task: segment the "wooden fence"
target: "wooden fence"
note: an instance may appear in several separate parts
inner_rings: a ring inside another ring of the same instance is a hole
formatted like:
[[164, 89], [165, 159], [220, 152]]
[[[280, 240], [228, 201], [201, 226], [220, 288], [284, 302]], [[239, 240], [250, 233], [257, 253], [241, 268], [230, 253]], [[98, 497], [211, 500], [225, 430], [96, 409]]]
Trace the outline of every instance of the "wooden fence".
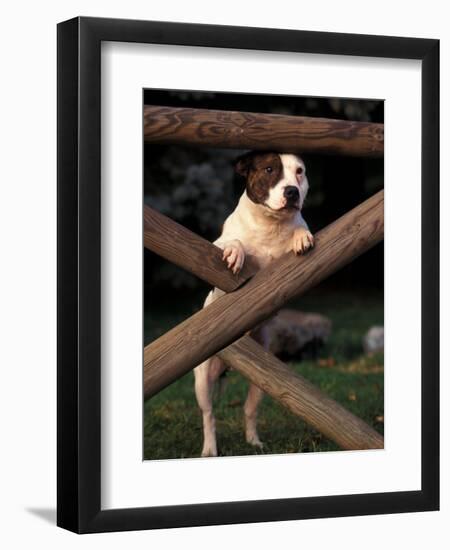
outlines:
[[183, 108], [144, 106], [144, 140], [149, 143], [185, 144], [200, 146], [240, 149], [277, 150], [281, 152], [304, 153], [321, 153], [368, 157], [382, 157], [384, 149], [384, 124], [357, 122], [320, 118], [288, 116], [282, 115]]
[[[227, 293], [144, 348], [144, 398], [149, 398], [215, 353], [245, 377], [344, 449], [384, 448], [384, 440], [380, 434], [293, 371], [244, 333], [279, 310], [288, 300], [305, 292], [382, 240], [384, 235], [384, 191], [380, 191], [315, 235], [315, 247], [304, 256], [287, 255], [255, 274], [247, 265], [238, 275], [233, 275], [222, 260], [222, 250], [147, 206], [144, 210], [144, 246]], [[144, 106], [144, 133], [146, 142], [187, 144], [214, 147], [272, 149], [287, 152], [321, 152], [363, 156], [379, 156], [383, 154], [383, 125], [275, 115]]]

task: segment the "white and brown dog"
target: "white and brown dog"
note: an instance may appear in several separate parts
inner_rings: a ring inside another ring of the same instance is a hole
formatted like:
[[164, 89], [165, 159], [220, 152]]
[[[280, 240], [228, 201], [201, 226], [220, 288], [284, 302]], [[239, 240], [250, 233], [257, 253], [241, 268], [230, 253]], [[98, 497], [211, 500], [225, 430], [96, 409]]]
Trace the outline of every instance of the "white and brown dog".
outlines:
[[[244, 262], [250, 262], [258, 269], [264, 268], [273, 260], [288, 252], [303, 253], [313, 246], [314, 240], [301, 214], [301, 210], [308, 190], [308, 182], [303, 161], [297, 156], [290, 154], [281, 154], [270, 152], [250, 152], [239, 158], [235, 166], [236, 172], [245, 179], [246, 188], [235, 210], [225, 221], [221, 236], [213, 243], [223, 250], [223, 259], [231, 271], [236, 274], [241, 270]], [[213, 356], [194, 369], [196, 397], [203, 416], [204, 443], [201, 456], [217, 456], [217, 448], [214, 417], [212, 407], [212, 392], [214, 383], [226, 368], [223, 363], [217, 356]], [[251, 383], [244, 406], [246, 442], [261, 448], [262, 444], [258, 436], [256, 425], [257, 409], [264, 392]], [[269, 345], [267, 330], [267, 325], [263, 324], [251, 331], [251, 335], [267, 349]], [[224, 293], [216, 288], [207, 295], [204, 308]]]

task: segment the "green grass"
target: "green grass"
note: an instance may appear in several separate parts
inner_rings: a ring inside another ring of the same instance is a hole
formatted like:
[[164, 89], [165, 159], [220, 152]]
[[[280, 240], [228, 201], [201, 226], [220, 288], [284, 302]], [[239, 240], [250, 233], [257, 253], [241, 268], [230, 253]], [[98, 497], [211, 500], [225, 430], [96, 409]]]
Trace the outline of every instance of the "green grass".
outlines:
[[[290, 363], [291, 368], [317, 386], [383, 434], [384, 394], [383, 354], [363, 355], [360, 339], [372, 324], [383, 324], [383, 295], [379, 293], [327, 293], [315, 291], [291, 303], [290, 307], [322, 313], [330, 317], [333, 322], [332, 336], [322, 349], [317, 359]], [[259, 409], [258, 424], [259, 435], [264, 444], [263, 452], [245, 443], [242, 407], [246, 397], [247, 383], [238, 373], [232, 371], [227, 374], [224, 390], [215, 400], [214, 409], [215, 413], [219, 454], [223, 456], [258, 454], [274, 454], [338, 450], [337, 446], [266, 395]], [[144, 408], [144, 459], [163, 459], [199, 456], [202, 443], [202, 424], [194, 393], [192, 371], [146, 402]], [[182, 305], [170, 311], [156, 311], [151, 315], [146, 315], [144, 329], [147, 343], [191, 314], [196, 307]]]

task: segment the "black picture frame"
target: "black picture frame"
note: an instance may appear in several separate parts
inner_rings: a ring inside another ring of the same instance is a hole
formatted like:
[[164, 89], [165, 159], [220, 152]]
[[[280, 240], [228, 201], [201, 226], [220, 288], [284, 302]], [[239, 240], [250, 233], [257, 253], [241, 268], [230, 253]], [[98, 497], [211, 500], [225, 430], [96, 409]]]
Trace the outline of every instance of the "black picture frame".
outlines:
[[[315, 518], [438, 510], [439, 504], [439, 40], [256, 28], [78, 17], [58, 24], [58, 314], [57, 435], [57, 525], [78, 533], [84, 533]], [[102, 41], [128, 42], [296, 52], [421, 60], [422, 64], [422, 321], [422, 358], [421, 491], [414, 491], [216, 503], [101, 510], [101, 428], [100, 405], [101, 378], [100, 359], [101, 318], [100, 233], [100, 127], [101, 123], [100, 52]]]

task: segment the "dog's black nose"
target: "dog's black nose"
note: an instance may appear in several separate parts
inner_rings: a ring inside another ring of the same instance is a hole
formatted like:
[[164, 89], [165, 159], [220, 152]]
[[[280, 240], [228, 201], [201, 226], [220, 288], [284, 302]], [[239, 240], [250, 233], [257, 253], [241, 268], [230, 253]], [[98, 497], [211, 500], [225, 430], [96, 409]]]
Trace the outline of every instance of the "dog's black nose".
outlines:
[[297, 187], [293, 186], [287, 186], [284, 190], [284, 195], [288, 201], [297, 201], [299, 198], [299, 191]]

